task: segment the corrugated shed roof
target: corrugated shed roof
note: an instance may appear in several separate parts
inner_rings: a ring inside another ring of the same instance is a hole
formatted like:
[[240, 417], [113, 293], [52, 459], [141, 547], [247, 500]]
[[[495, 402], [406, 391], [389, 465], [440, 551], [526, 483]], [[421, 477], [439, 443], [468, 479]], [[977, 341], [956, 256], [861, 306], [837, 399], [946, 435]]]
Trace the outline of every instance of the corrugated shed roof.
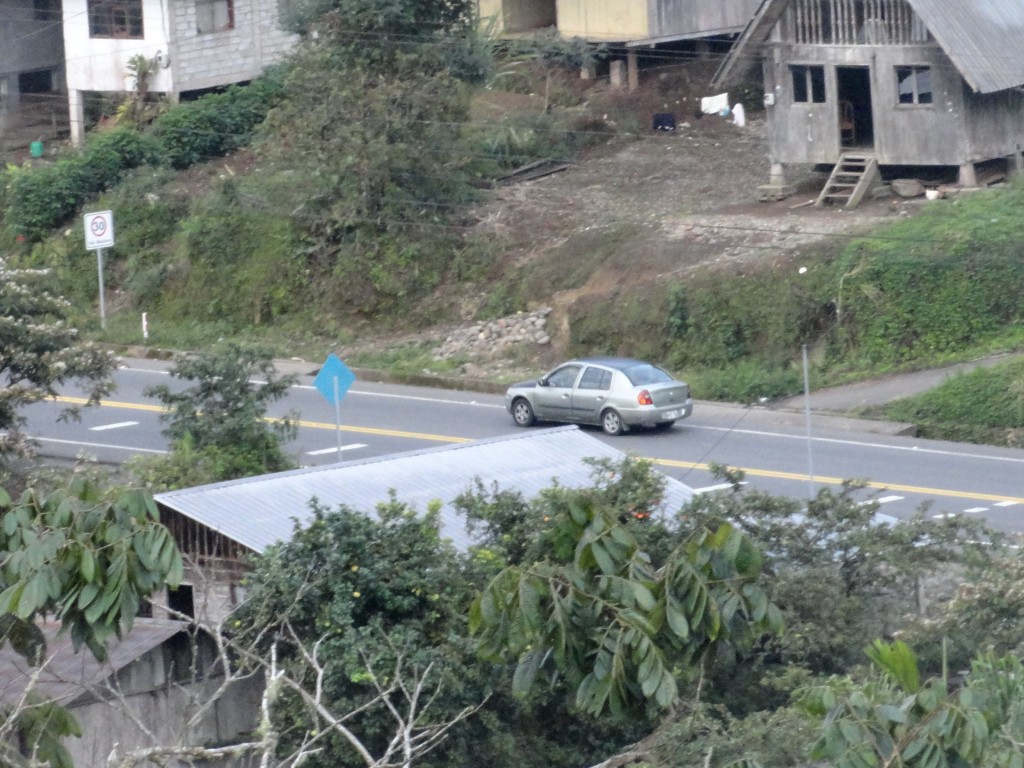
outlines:
[[[310, 502], [314, 497], [329, 510], [342, 504], [371, 515], [393, 488], [398, 499], [422, 511], [434, 500], [441, 502], [442, 535], [463, 551], [472, 543], [463, 518], [452, 508], [452, 502], [479, 478], [489, 487], [495, 481], [502, 490], [517, 490], [530, 499], [556, 482], [567, 487], [591, 486], [593, 469], [583, 458], [623, 459], [625, 454], [573, 426], [523, 432], [515, 435], [388, 456], [273, 474], [157, 494], [156, 502], [200, 523], [259, 553], [270, 545], [292, 538], [294, 519], [301, 523], [311, 518]], [[662, 509], [674, 513], [692, 497], [692, 489], [669, 477]]]
[[[909, 4], [921, 19], [969, 85], [976, 91], [983, 93], [995, 92], [1024, 85], [1024, 57], [1019, 53], [1024, 46], [1024, 2], [1020, 0], [908, 0]], [[751, 47], [765, 41], [790, 0], [763, 0], [762, 5], [730, 51], [712, 82], [715, 87], [728, 86], [731, 78], [741, 70], [737, 65], [752, 52]]]
[[47, 661], [40, 669], [32, 668], [6, 643], [0, 649], [0, 705], [11, 706], [19, 701], [32, 675], [38, 673], [38, 679], [33, 689], [38, 696], [67, 705], [96, 685], [185, 629], [185, 625], [179, 622], [137, 618], [133, 627], [121, 640], [113, 640], [108, 645], [108, 660], [100, 663], [87, 648], [75, 653], [69, 633], [59, 633], [60, 625], [54, 622], [46, 622], [40, 625], [47, 640]]
[[1024, 85], [1024, 56], [1021, 52], [1024, 47], [1024, 2], [1020, 0], [907, 0], [957, 67], [964, 78], [975, 91], [989, 93]]

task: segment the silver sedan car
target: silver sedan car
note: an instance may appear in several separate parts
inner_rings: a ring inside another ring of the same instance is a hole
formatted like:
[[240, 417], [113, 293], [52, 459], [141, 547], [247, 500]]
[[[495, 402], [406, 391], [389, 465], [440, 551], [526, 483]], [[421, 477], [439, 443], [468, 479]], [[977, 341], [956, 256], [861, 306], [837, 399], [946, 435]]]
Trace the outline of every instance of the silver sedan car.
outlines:
[[562, 364], [538, 379], [513, 384], [506, 392], [506, 407], [517, 425], [527, 427], [539, 420], [600, 425], [609, 435], [617, 435], [637, 426], [663, 429], [671, 427], [675, 421], [691, 415], [693, 406], [689, 386], [655, 365], [635, 359], [611, 357], [594, 357], [573, 360]]

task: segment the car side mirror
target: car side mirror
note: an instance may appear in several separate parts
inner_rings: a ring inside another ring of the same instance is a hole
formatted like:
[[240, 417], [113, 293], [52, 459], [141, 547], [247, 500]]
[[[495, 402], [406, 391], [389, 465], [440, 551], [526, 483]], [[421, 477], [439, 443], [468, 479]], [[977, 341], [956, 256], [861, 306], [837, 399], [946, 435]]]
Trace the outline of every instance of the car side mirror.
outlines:
[[539, 379], [538, 380], [538, 386], [545, 387], [547, 387], [549, 383], [548, 380], [548, 376], [544, 376]]

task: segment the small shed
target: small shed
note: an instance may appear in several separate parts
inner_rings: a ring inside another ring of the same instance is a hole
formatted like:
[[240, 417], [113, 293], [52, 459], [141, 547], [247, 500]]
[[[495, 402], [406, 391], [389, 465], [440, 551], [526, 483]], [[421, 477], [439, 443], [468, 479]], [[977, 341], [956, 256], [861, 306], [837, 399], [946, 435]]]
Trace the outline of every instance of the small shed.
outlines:
[[[325, 508], [348, 507], [370, 515], [392, 490], [400, 501], [424, 511], [433, 501], [440, 503], [441, 533], [463, 551], [473, 543], [465, 521], [452, 504], [458, 496], [471, 489], [477, 479], [532, 498], [555, 483], [574, 489], [592, 485], [594, 468], [586, 459], [624, 460], [627, 455], [574, 426], [516, 432], [508, 436], [241, 479], [163, 493], [154, 496], [164, 524], [170, 529], [183, 556], [198, 567], [187, 583], [169, 596], [170, 607], [190, 615], [202, 614], [213, 621], [225, 615], [240, 599], [247, 558], [291, 537], [295, 526], [313, 517], [309, 503], [315, 498]], [[673, 514], [693, 497], [692, 489], [678, 481], [668, 477], [661, 512]]]
[[34, 668], [8, 644], [0, 646], [0, 708], [7, 710], [22, 705], [27, 690], [42, 699], [56, 702], [73, 714], [81, 729], [82, 737], [63, 740], [75, 766], [103, 766], [116, 743], [120, 752], [159, 746], [197, 746], [228, 741], [256, 727], [263, 686], [262, 676], [240, 678], [215, 697], [211, 696], [225, 681], [211, 638], [181, 622], [140, 618], [122, 638], [109, 642], [107, 659], [101, 662], [86, 650], [75, 651], [70, 637], [55, 621], [40, 624], [47, 643], [46, 659]]
[[1024, 166], [1024, 55], [1024, 3], [1009, 0], [763, 0], [716, 74], [713, 85], [725, 89], [748, 71], [752, 62], [762, 62], [772, 185], [784, 187], [786, 164], [823, 164], [839, 166], [853, 158], [862, 161], [865, 176], [873, 166], [955, 166], [963, 186], [976, 186], [978, 165], [991, 161], [1012, 172]]

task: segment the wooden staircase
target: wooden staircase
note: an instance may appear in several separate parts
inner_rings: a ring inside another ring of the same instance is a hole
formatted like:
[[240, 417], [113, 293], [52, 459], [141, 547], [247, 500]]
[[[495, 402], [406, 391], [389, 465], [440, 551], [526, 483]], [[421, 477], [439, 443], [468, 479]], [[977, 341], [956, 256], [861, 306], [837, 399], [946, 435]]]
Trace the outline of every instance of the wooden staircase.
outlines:
[[856, 208], [865, 196], [880, 179], [878, 164], [874, 154], [862, 153], [844, 152], [834, 167], [831, 174], [815, 204], [816, 207], [821, 207], [828, 203], [843, 203], [847, 209]]

